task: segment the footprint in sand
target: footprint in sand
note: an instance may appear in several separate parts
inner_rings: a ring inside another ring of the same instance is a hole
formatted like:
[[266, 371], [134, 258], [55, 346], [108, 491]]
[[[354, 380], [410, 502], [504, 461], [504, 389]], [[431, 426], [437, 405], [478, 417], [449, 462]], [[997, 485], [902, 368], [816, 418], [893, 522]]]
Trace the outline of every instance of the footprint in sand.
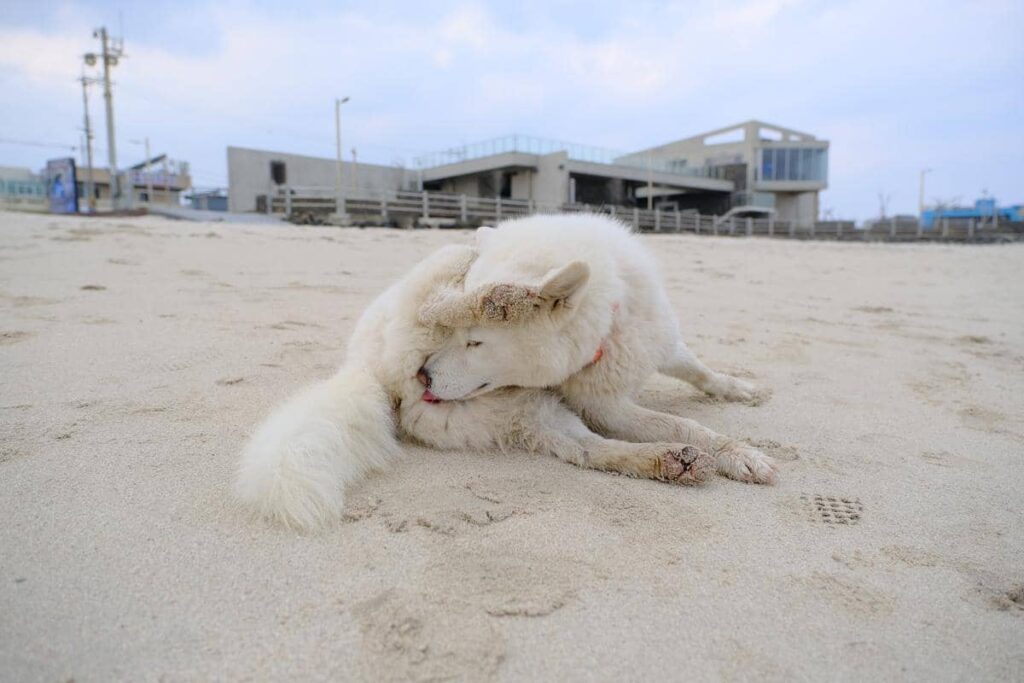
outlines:
[[986, 336], [976, 335], [967, 335], [956, 338], [956, 341], [962, 344], [968, 345], [991, 344], [992, 340]]
[[13, 345], [34, 336], [34, 333], [23, 331], [6, 331], [4, 332], [0, 332], [0, 346]]
[[[389, 530], [398, 533], [417, 528], [448, 536], [453, 536], [505, 521], [515, 515], [527, 513], [527, 505], [515, 495], [515, 485], [511, 484], [508, 491], [501, 491], [499, 487], [492, 487], [479, 483], [470, 483], [462, 485], [446, 485], [428, 486], [391, 503], [378, 513]], [[537, 509], [536, 504], [530, 503], [530, 509]]]
[[895, 312], [893, 308], [885, 306], [866, 306], [859, 306], [851, 308], [850, 310], [867, 313], [876, 314], [891, 313]]
[[518, 550], [511, 552], [486, 552], [468, 551], [444, 555], [444, 559], [427, 568], [428, 583], [442, 594], [456, 595], [494, 617], [538, 617], [547, 615], [565, 606], [576, 597], [574, 587], [579, 581], [582, 568], [579, 564], [560, 555], [537, 555]]
[[940, 467], [951, 468], [956, 468], [967, 467], [977, 462], [969, 458], [951, 453], [948, 451], [941, 450], [939, 451], [925, 451], [919, 454], [920, 458], [927, 464]]
[[884, 615], [893, 611], [894, 598], [867, 588], [852, 580], [820, 572], [816, 572], [807, 577], [798, 577], [793, 579], [797, 584], [810, 589], [824, 600], [840, 607], [847, 611], [862, 615]]
[[745, 441], [752, 446], [764, 451], [774, 459], [782, 461], [794, 461], [800, 459], [799, 451], [793, 446], [784, 445], [777, 441], [769, 439], [751, 439], [749, 438]]
[[493, 620], [477, 606], [439, 590], [432, 590], [430, 595], [393, 589], [354, 606], [352, 610], [360, 625], [362, 640], [359, 655], [360, 679], [377, 681], [444, 680], [485, 680], [494, 677], [506, 653], [505, 641]]
[[982, 431], [993, 431], [1001, 423], [1007, 419], [1005, 415], [997, 411], [974, 405], [970, 405], [960, 410], [957, 413], [960, 418], [963, 425], [971, 429]]

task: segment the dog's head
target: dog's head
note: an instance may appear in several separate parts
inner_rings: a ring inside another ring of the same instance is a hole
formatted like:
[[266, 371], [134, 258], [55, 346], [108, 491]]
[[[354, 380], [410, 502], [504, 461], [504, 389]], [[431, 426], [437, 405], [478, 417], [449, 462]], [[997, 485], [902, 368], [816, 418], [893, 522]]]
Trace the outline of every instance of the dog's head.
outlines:
[[420, 322], [426, 325], [440, 325], [453, 330], [443, 346], [426, 359], [420, 378], [435, 397], [442, 400], [466, 399], [501, 387], [544, 387], [559, 384], [575, 370], [580, 350], [562, 335], [562, 330], [577, 312], [581, 299], [585, 295], [590, 274], [589, 268], [584, 262], [574, 261], [550, 271], [537, 281], [488, 283], [464, 292], [456, 288], [443, 288], [420, 308]]

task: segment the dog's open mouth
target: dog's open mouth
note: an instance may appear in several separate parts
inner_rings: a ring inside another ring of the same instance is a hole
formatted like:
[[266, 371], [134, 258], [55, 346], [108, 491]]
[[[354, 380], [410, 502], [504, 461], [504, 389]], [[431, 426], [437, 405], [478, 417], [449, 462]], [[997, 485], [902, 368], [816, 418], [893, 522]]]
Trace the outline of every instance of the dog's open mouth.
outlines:
[[427, 388], [423, 393], [421, 399], [422, 401], [430, 403], [439, 403], [443, 401], [443, 399], [441, 399], [435, 395]]

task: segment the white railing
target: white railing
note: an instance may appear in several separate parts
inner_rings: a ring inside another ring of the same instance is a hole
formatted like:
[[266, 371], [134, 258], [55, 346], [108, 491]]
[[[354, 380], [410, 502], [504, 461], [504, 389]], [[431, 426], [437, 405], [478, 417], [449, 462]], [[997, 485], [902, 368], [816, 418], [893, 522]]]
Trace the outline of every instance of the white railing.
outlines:
[[[689, 210], [681, 211], [607, 205], [570, 204], [555, 205], [539, 203], [532, 200], [478, 197], [436, 192], [360, 190], [343, 198], [344, 211], [355, 223], [382, 224], [474, 226], [537, 213], [591, 213], [611, 216], [639, 231], [665, 233], [687, 233], [700, 235], [749, 236], [853, 240], [934, 240], [967, 241], [986, 239], [1023, 238], [1024, 228], [1004, 223], [997, 229], [970, 221], [956, 222], [946, 220], [931, 230], [923, 230], [917, 222], [912, 225], [893, 221], [877, 224], [869, 229], [856, 229], [852, 221], [823, 221], [805, 226], [775, 219], [773, 215], [762, 217], [717, 216]], [[325, 215], [339, 213], [335, 187], [281, 187], [265, 205], [270, 212], [292, 216], [307, 213]]]
[[683, 166], [664, 159], [656, 159], [644, 154], [629, 154], [605, 148], [555, 140], [551, 140], [515, 134], [450, 148], [417, 157], [413, 160], [418, 168], [429, 168], [512, 152], [540, 155], [565, 151], [569, 159], [586, 162], [624, 166], [687, 176], [714, 176], [714, 170], [707, 167], [695, 167]]

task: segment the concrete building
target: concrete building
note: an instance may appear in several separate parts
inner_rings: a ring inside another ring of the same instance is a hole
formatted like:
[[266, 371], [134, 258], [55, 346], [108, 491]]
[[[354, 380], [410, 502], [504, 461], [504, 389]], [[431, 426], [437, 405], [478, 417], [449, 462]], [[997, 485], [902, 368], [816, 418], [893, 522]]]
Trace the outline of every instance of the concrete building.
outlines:
[[[232, 212], [265, 211], [266, 197], [287, 187], [296, 192], [313, 191], [332, 194], [336, 184], [336, 160], [279, 152], [233, 147], [227, 147], [228, 180], [228, 210]], [[415, 176], [403, 168], [371, 164], [342, 162], [343, 189], [347, 194], [354, 195], [361, 191], [395, 191], [406, 188]]]
[[717, 206], [724, 209], [734, 185], [729, 181], [713, 177], [702, 169], [674, 169], [658, 161], [636, 163], [609, 150], [518, 135], [511, 135], [418, 158], [423, 189], [467, 195], [532, 201], [539, 206], [557, 209], [567, 204], [646, 206], [648, 193], [652, 196], [652, 206], [675, 199], [677, 206], [702, 209], [711, 214]]
[[[191, 188], [191, 179], [187, 171], [187, 164], [182, 168], [169, 165], [166, 171], [159, 167], [153, 168], [148, 172], [142, 169], [141, 163], [138, 167], [132, 167], [122, 172], [122, 191], [130, 194], [124, 203], [129, 207], [136, 207], [151, 203], [177, 206], [181, 200], [182, 195]], [[105, 211], [113, 209], [111, 198], [111, 177], [108, 167], [94, 167], [92, 171], [93, 194], [97, 210]], [[85, 211], [88, 205], [87, 195], [88, 175], [89, 171], [86, 167], [78, 166], [76, 173], [80, 210]]]
[[680, 169], [705, 169], [712, 175], [732, 181], [734, 188], [729, 207], [736, 212], [755, 211], [759, 209], [774, 209], [776, 219], [806, 226], [817, 220], [819, 209], [818, 193], [827, 187], [828, 173], [828, 143], [809, 134], [755, 120], [745, 122], [633, 153], [624, 158], [635, 162], [650, 158]]
[[[628, 154], [599, 148], [516, 135], [456, 147], [417, 158], [415, 170], [368, 164], [343, 163], [343, 193], [349, 197], [405, 190], [419, 190], [480, 198], [518, 200], [538, 209], [555, 210], [578, 204], [690, 211], [708, 215], [774, 215], [774, 219], [808, 226], [818, 218], [818, 193], [827, 186], [827, 143], [808, 134], [755, 121], [750, 122]], [[265, 211], [267, 196], [280, 196], [286, 187], [293, 196], [333, 197], [336, 184], [336, 160], [232, 147], [228, 149], [229, 211]]]

